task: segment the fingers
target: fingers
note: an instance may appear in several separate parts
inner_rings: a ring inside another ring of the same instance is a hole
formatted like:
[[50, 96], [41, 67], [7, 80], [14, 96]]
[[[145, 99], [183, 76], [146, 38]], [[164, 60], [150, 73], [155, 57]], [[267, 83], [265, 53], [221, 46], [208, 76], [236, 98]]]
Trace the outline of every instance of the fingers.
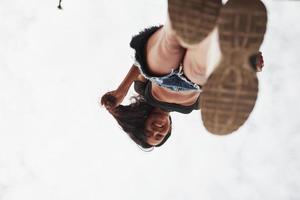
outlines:
[[257, 63], [256, 66], [258, 72], [261, 72], [263, 67], [264, 67], [264, 62], [263, 57], [261, 52], [259, 52], [257, 56], [256, 63]]

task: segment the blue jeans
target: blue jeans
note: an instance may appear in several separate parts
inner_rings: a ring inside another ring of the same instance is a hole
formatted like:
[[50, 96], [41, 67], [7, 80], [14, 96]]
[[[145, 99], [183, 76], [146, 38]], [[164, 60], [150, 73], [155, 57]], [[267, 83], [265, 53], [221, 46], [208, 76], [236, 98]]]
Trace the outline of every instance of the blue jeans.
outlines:
[[184, 75], [181, 66], [180, 68], [176, 70], [172, 70], [172, 72], [171, 73], [164, 76], [158, 77], [150, 76], [148, 75], [144, 72], [142, 67], [137, 63], [136, 63], [142, 75], [147, 79], [152, 82], [157, 84], [162, 87], [169, 89], [173, 91], [201, 91], [201, 89], [199, 85], [188, 80]]

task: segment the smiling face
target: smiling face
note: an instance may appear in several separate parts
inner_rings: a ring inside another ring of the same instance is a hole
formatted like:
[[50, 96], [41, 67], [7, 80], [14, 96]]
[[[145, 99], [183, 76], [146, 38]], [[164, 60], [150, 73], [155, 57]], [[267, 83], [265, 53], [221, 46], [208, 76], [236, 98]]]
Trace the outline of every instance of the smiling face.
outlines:
[[145, 130], [147, 138], [147, 143], [153, 146], [160, 144], [168, 133], [171, 127], [171, 125], [169, 117], [169, 113], [162, 110], [158, 108], [155, 108], [150, 114], [147, 119], [146, 122], [145, 126]]

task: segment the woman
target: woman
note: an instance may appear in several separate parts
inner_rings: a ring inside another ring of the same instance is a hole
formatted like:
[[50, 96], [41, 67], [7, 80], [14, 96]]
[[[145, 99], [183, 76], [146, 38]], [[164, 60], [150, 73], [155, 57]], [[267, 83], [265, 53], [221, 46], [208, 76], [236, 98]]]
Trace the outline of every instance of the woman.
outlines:
[[[101, 104], [105, 106], [108, 111], [112, 114], [122, 128], [136, 144], [145, 149], [148, 149], [154, 147], [158, 147], [164, 144], [171, 134], [172, 127], [172, 123], [171, 118], [169, 115], [169, 111], [158, 107], [155, 107], [146, 102], [145, 98], [143, 96], [145, 88], [144, 84], [145, 80], [140, 74], [139, 69], [133, 65], [125, 78], [117, 89], [113, 91], [106, 93], [101, 99]], [[133, 82], [135, 82], [135, 89], [138, 95], [131, 98], [135, 101], [128, 106], [119, 105], [121, 104], [129, 89]]]
[[[206, 127], [210, 132], [218, 134], [227, 134], [237, 129], [246, 119], [254, 106], [257, 94], [252, 95], [254, 89], [258, 87], [255, 73], [248, 61], [262, 61], [262, 55], [256, 53], [262, 41], [265, 30], [266, 18], [265, 6], [258, 0], [254, 0], [250, 2], [243, 0], [229, 0], [222, 9], [219, 17], [219, 11], [222, 5], [221, 0], [168, 0], [169, 18], [165, 26], [152, 27], [141, 32], [132, 39], [130, 45], [136, 52], [135, 57], [136, 61], [117, 90], [108, 93], [103, 96], [101, 102], [117, 120], [122, 127], [136, 143], [144, 147], [158, 146], [165, 142], [170, 135], [171, 123], [169, 112], [174, 111], [187, 114], [196, 109], [202, 108], [202, 116]], [[133, 82], [135, 82], [135, 88], [139, 95], [134, 103], [126, 107], [120, 105], [128, 90]], [[210, 63], [209, 58], [214, 41], [217, 41], [218, 31], [215, 25], [218, 25], [220, 40], [219, 38], [220, 50], [218, 45], [213, 53], [219, 55], [219, 59], [215, 54], [215, 63]], [[234, 106], [227, 116], [224, 107], [230, 100]], [[252, 62], [254, 68], [260, 70], [263, 64]], [[259, 25], [252, 21], [257, 19], [261, 21]], [[242, 19], [246, 13], [249, 21]], [[124, 117], [130, 122], [120, 121]], [[241, 88], [245, 88], [244, 93], [240, 94]], [[140, 133], [132, 133], [139, 128]], [[203, 89], [200, 102], [200, 93], [203, 85]], [[252, 14], [251, 7], [257, 11]], [[235, 18], [242, 18], [241, 23]], [[214, 103], [214, 108], [209, 107]], [[239, 33], [243, 33], [241, 39]], [[220, 88], [219, 92], [214, 88]], [[130, 129], [126, 128], [130, 123]], [[220, 48], [223, 53], [221, 57]], [[226, 26], [233, 24], [236, 26]], [[243, 104], [246, 100], [248, 104]], [[224, 120], [224, 115], [228, 120]]]

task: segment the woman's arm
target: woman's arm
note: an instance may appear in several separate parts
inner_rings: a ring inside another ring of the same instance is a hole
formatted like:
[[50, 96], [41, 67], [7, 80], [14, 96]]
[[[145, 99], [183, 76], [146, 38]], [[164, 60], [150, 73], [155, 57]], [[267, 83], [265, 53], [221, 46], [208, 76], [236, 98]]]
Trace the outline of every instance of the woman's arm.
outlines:
[[134, 81], [140, 79], [139, 74], [140, 76], [140, 73], [138, 67], [134, 65], [132, 65], [132, 66], [127, 74], [116, 90], [111, 91], [102, 96], [101, 100], [101, 104], [103, 105], [109, 110], [114, 108], [121, 104], [123, 100], [127, 94], [129, 89]]
[[137, 66], [133, 65], [132, 66], [126, 76], [121, 83], [117, 89], [118, 92], [121, 93], [126, 94], [124, 95], [125, 97], [130, 87], [135, 80], [137, 80], [137, 79], [140, 74], [140, 72]]

